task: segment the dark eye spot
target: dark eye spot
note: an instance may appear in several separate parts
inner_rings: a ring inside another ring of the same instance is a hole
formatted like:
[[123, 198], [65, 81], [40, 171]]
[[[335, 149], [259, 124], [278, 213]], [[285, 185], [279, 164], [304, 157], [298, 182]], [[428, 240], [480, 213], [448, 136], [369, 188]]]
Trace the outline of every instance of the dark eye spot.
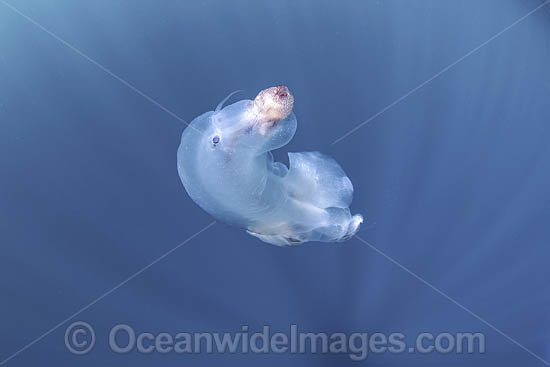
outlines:
[[220, 141], [219, 135], [218, 137], [217, 135], [213, 137], [212, 142], [215, 145], [217, 145]]

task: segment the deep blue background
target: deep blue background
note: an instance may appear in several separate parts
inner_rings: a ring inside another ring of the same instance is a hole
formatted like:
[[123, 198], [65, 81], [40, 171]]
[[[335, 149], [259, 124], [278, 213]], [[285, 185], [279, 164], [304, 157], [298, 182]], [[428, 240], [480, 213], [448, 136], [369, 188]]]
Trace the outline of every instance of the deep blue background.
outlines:
[[[212, 108], [230, 91], [242, 88], [247, 99], [269, 85], [287, 84], [294, 94], [299, 125], [295, 139], [276, 156], [283, 160], [287, 151], [320, 150], [333, 156], [342, 164], [356, 187], [352, 211], [364, 214], [366, 221], [360, 236], [545, 359], [550, 357], [550, 205], [550, 6], [545, 7], [337, 145], [330, 143], [539, 5], [540, 0], [220, 1], [10, 1], [14, 6], [187, 121]], [[4, 5], [0, 3], [0, 362], [208, 224], [213, 220], [187, 197], [176, 172], [176, 151], [184, 125]], [[293, 249], [269, 246], [239, 230], [218, 223], [75, 318], [95, 325], [98, 341], [92, 354], [76, 358], [64, 349], [65, 324], [5, 365], [105, 366], [213, 366], [340, 366], [353, 365], [538, 366], [542, 363], [356, 239], [341, 245], [307, 244]], [[486, 332], [486, 355], [373, 355], [364, 363], [353, 362], [345, 355], [117, 355], [108, 350], [106, 336], [112, 325], [126, 322], [139, 331], [239, 331], [243, 323], [258, 331], [265, 323], [282, 332], [295, 322], [305, 331], [403, 332], [413, 339], [419, 332]]]

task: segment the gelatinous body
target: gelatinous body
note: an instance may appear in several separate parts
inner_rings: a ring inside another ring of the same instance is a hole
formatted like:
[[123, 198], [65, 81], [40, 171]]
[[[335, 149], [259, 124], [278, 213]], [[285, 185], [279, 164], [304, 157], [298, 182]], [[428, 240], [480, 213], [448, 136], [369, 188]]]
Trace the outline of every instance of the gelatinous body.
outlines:
[[317, 152], [289, 153], [290, 167], [274, 160], [270, 151], [286, 145], [294, 136], [297, 126], [296, 118], [292, 111], [294, 99], [287, 87], [281, 86], [262, 90], [254, 100], [243, 100], [222, 108], [223, 100], [214, 111], [205, 113], [194, 119], [184, 131], [178, 151], [178, 169], [181, 180], [190, 197], [206, 211], [219, 220], [245, 229], [251, 234], [268, 243], [281, 246], [298, 244], [309, 241], [336, 242], [345, 240], [354, 234], [362, 222], [361, 215], [351, 215], [349, 208], [353, 193], [353, 185], [338, 163], [330, 157]]

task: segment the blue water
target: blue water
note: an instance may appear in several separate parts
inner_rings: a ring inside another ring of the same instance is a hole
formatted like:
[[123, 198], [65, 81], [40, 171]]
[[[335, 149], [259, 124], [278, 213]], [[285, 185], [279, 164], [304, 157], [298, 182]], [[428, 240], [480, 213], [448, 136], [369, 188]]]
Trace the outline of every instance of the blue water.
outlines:
[[[0, 1], [0, 362], [7, 366], [214, 366], [466, 366], [544, 366], [543, 362], [501, 334], [505, 334], [541, 358], [550, 361], [550, 224], [550, 69], [550, 5], [540, 9], [338, 143], [332, 142], [444, 69], [541, 4], [540, 0], [306, 1], [69, 1], [9, 0], [27, 19]], [[441, 294], [356, 238], [342, 245], [308, 244], [291, 249], [267, 245], [241, 231], [218, 223], [106, 295], [112, 289], [209, 224], [213, 219], [192, 202], [180, 183], [176, 168], [176, 150], [185, 124], [93, 63], [84, 54], [186, 121], [213, 108], [229, 92], [242, 88], [241, 98], [253, 98], [260, 89], [284, 83], [293, 91], [299, 127], [294, 140], [275, 155], [283, 161], [287, 151], [319, 150], [337, 158], [356, 187], [352, 211], [364, 214], [366, 221], [359, 236], [446, 295]], [[364, 362], [354, 362], [346, 354], [139, 354], [117, 354], [109, 349], [108, 332], [122, 322], [141, 332], [238, 332], [244, 324], [254, 332], [269, 324], [274, 331], [287, 331], [292, 323], [307, 332], [402, 332], [411, 340], [420, 332], [482, 332], [487, 337], [485, 354], [371, 354]], [[94, 327], [97, 339], [93, 351], [79, 357], [68, 352], [63, 339], [68, 325], [81, 319]], [[45, 29], [79, 49], [82, 56], [50, 34]]]

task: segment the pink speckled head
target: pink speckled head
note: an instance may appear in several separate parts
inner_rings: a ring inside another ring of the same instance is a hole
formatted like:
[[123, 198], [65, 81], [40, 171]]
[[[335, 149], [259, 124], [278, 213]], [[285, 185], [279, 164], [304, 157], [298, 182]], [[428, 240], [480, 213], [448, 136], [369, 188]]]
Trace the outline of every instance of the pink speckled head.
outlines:
[[254, 100], [254, 107], [259, 118], [265, 122], [275, 122], [287, 118], [292, 112], [294, 102], [294, 98], [286, 86], [278, 86], [265, 89], [259, 92], [259, 93]]

